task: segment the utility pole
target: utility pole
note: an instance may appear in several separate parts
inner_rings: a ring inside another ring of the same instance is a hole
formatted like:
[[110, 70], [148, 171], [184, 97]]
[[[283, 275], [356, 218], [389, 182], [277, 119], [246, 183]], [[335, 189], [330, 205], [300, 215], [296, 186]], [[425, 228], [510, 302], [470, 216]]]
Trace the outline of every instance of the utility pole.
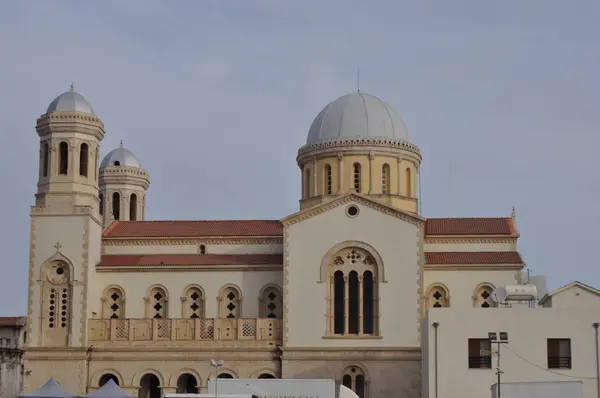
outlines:
[[491, 345], [493, 344], [497, 344], [497, 366], [496, 370], [497, 380], [497, 398], [501, 398], [501, 376], [504, 372], [501, 370], [500, 363], [501, 356], [500, 355], [500, 350], [501, 344], [509, 344], [507, 332], [501, 332], [497, 334], [496, 332], [489, 332], [488, 336]]

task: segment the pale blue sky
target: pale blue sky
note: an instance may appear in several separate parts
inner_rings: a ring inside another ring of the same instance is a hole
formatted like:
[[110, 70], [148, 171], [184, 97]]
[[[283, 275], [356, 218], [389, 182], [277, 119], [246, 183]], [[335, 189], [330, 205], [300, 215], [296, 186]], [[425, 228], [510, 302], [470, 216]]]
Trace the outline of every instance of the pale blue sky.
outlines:
[[361, 68], [361, 90], [377, 96], [395, 106], [406, 121], [412, 140], [423, 150], [422, 195], [424, 216], [508, 216], [515, 204], [521, 235], [519, 248], [532, 272], [548, 275], [550, 289], [577, 279], [600, 287], [598, 268], [600, 177], [595, 157], [600, 140], [600, 75], [600, 4], [597, 0], [453, 1], [161, 1], [4, 1], [0, 13], [0, 132], [5, 143], [0, 168], [0, 178], [5, 190], [0, 197], [0, 213], [5, 227], [1, 241], [0, 316], [26, 313], [29, 223], [29, 208], [36, 188], [39, 146], [34, 123], [53, 98], [75, 82], [76, 89], [87, 98], [106, 125], [103, 155], [122, 141], [138, 155], [152, 179], [147, 205], [149, 219], [189, 219], [280, 218], [298, 209], [300, 177], [295, 161], [296, 151], [303, 143], [312, 120], [329, 101], [356, 89], [356, 69]]

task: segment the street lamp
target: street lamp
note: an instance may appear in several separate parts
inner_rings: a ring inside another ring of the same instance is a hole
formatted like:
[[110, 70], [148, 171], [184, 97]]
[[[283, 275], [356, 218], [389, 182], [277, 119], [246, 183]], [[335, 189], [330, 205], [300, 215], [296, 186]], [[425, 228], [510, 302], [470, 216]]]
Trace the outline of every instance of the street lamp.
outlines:
[[496, 371], [497, 379], [497, 398], [501, 398], [501, 390], [500, 386], [501, 380], [501, 376], [502, 372], [500, 366], [500, 348], [501, 344], [509, 344], [508, 337], [508, 332], [498, 332], [500, 333], [493, 332], [489, 332], [488, 335], [491, 344], [497, 344], [497, 373]]
[[215, 369], [215, 392], [214, 397], [217, 398], [218, 376], [218, 368], [222, 367], [223, 365], [223, 360], [217, 360], [211, 359], [210, 362], [211, 367], [214, 367]]

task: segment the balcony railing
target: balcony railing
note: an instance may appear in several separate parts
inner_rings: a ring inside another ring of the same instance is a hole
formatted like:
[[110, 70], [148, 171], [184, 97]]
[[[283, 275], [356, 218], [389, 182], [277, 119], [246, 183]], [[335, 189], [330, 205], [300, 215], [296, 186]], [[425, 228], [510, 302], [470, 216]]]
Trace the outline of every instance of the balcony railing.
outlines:
[[571, 369], [571, 358], [570, 356], [568, 357], [548, 357], [548, 368], [551, 369]]
[[491, 368], [491, 364], [492, 360], [491, 356], [471, 356], [468, 358], [469, 364], [469, 368], [474, 369], [487, 369]]
[[267, 318], [210, 318], [208, 319], [89, 319], [88, 324], [89, 331], [88, 340], [95, 342], [118, 343], [128, 344], [138, 342], [161, 342], [200, 343], [213, 344], [217, 342], [223, 342], [240, 343], [247, 342], [251, 344], [262, 343], [267, 346], [281, 341], [281, 319]]

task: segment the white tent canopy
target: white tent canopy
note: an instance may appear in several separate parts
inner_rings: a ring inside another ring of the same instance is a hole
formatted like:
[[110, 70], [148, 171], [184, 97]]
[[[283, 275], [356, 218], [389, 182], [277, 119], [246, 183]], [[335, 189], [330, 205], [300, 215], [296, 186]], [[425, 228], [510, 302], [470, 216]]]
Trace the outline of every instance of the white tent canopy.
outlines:
[[67, 391], [52, 377], [49, 381], [37, 390], [29, 394], [25, 395], [20, 395], [21, 398], [75, 398], [72, 394]]
[[115, 383], [113, 379], [109, 379], [102, 387], [95, 391], [87, 395], [86, 398], [134, 398], [128, 394], [123, 390]]

